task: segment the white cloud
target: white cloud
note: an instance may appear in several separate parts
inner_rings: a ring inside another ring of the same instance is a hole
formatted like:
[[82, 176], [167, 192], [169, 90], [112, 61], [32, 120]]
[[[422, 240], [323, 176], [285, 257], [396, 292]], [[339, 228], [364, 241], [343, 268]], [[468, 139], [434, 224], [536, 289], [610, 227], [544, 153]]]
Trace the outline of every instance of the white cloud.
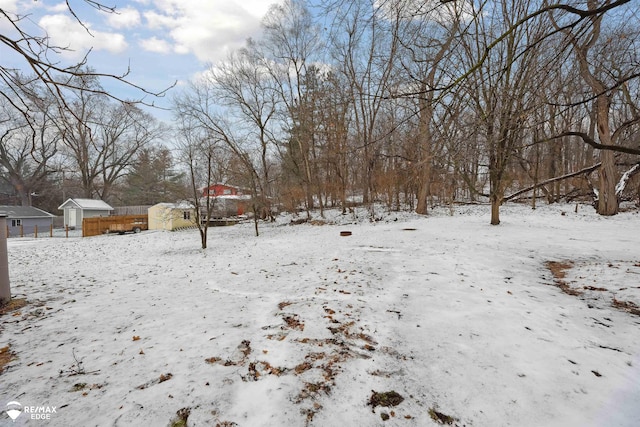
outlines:
[[35, 2], [32, 0], [0, 0], [0, 9], [7, 13], [12, 14], [17, 14], [24, 15], [31, 11], [31, 10], [36, 9], [41, 6], [40, 4]]
[[240, 47], [248, 37], [255, 34], [259, 27], [260, 21], [268, 9], [271, 2], [262, 0], [153, 0], [154, 10], [147, 10], [144, 14], [148, 28], [152, 30], [166, 30], [174, 45], [174, 52], [183, 54], [192, 53], [200, 60], [206, 62], [211, 62], [221, 59], [230, 50]]
[[171, 45], [165, 40], [159, 39], [156, 37], [150, 37], [152, 38], [141, 40], [140, 45], [144, 50], [152, 52], [161, 53], [171, 53], [172, 49]]
[[90, 49], [97, 51], [105, 50], [111, 53], [119, 53], [123, 51], [128, 47], [124, 35], [117, 33], [110, 33], [93, 30], [88, 22], [85, 22], [90, 32], [85, 29], [74, 19], [66, 15], [48, 15], [41, 18], [39, 22], [40, 26], [45, 29], [51, 40], [51, 44], [64, 48], [70, 49], [61, 54], [68, 57], [77, 58], [81, 57]]
[[0, 9], [5, 10], [12, 13], [16, 11], [17, 9], [17, 1], [15, 0], [0, 0]]
[[180, 24], [177, 19], [172, 17], [165, 14], [158, 13], [154, 11], [148, 11], [143, 14], [147, 23], [147, 27], [151, 30], [157, 30], [176, 27]]
[[49, 12], [60, 13], [68, 11], [68, 7], [66, 3], [62, 2], [55, 5], [46, 8]]
[[117, 29], [124, 28], [131, 28], [137, 26], [141, 23], [141, 18], [140, 14], [137, 9], [131, 7], [127, 7], [123, 9], [116, 9], [116, 12], [108, 14], [107, 21], [110, 26]]

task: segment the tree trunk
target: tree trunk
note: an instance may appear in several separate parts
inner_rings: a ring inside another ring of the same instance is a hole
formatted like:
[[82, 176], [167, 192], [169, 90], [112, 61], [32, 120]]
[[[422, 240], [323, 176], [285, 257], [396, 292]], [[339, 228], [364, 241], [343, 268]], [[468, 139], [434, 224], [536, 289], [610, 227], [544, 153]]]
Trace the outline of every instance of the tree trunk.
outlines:
[[205, 228], [203, 231], [202, 229], [200, 233], [201, 237], [201, 245], [202, 249], [206, 249], [207, 247], [207, 231]]
[[419, 181], [416, 208], [415, 213], [422, 215], [426, 215], [428, 210], [429, 183], [428, 181], [429, 177], [427, 172], [423, 171], [419, 176]]
[[[431, 123], [433, 115], [433, 109], [431, 105], [432, 97], [427, 98], [422, 96], [419, 100], [419, 107], [420, 111], [419, 120], [418, 163], [419, 172], [418, 179], [418, 189], [416, 209], [416, 213], [423, 215], [427, 215], [428, 205], [428, 198], [430, 194], [430, 190], [432, 166], [432, 159], [433, 149], [432, 144]], [[428, 76], [430, 85], [432, 86], [435, 78], [433, 72]], [[426, 94], [428, 87], [426, 82], [422, 82], [421, 88]]]
[[609, 150], [603, 150], [600, 152], [602, 164], [599, 171], [599, 187], [598, 208], [597, 210], [600, 215], [607, 216], [616, 215], [618, 212], [618, 199], [616, 193], [616, 186], [617, 182], [616, 175], [614, 152]]
[[500, 223], [500, 215], [499, 210], [501, 203], [501, 198], [495, 193], [491, 195], [491, 220], [490, 224], [493, 225], [499, 225]]

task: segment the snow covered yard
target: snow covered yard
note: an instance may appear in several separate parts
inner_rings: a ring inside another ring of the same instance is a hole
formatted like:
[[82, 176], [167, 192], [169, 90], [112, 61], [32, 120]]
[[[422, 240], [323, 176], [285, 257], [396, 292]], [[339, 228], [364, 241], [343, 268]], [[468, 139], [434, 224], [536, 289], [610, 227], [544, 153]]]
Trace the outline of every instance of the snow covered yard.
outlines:
[[[47, 424], [21, 414], [14, 423], [2, 412], [2, 425], [105, 426], [166, 426], [185, 418], [187, 426], [425, 426], [449, 423], [460, 426], [640, 426], [640, 316], [632, 312], [640, 303], [639, 213], [630, 211], [611, 218], [598, 217], [590, 207], [544, 206], [533, 212], [528, 207], [508, 205], [502, 209], [502, 225], [490, 227], [487, 207], [457, 207], [454, 215], [437, 214], [427, 217], [387, 214], [383, 221], [349, 223], [352, 217], [342, 218], [343, 225], [262, 225], [260, 237], [254, 238], [252, 224], [210, 229], [209, 250], [200, 250], [198, 232], [146, 232], [135, 235], [61, 239], [11, 239], [8, 246], [13, 298], [26, 298], [28, 305], [0, 316], [0, 347], [15, 355], [0, 375], [2, 405], [15, 400], [23, 406], [56, 406]], [[339, 236], [346, 229], [352, 236]]]

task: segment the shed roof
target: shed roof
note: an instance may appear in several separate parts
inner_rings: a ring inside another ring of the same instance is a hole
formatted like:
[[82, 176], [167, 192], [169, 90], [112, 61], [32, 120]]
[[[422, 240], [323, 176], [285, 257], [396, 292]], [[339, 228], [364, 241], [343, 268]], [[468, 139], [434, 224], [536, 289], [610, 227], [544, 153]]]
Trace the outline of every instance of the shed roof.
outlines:
[[110, 211], [115, 210], [105, 202], [101, 200], [93, 199], [70, 198], [61, 205], [58, 209], [62, 210], [68, 207], [74, 207], [89, 210], [99, 210]]
[[54, 217], [54, 215], [40, 209], [30, 206], [16, 206], [0, 205], [0, 213], [5, 213], [8, 218], [49, 218]]

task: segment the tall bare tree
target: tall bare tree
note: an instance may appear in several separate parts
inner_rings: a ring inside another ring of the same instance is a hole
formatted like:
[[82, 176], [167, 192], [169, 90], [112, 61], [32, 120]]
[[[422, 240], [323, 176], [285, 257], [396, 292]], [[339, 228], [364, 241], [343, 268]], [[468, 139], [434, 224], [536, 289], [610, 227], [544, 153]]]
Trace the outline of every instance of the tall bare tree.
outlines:
[[6, 99], [0, 99], [0, 168], [4, 170], [0, 171], [0, 178], [8, 183], [16, 191], [18, 202], [24, 206], [32, 206], [32, 196], [43, 192], [47, 186], [47, 180], [53, 172], [51, 162], [58, 150], [59, 136], [52, 122], [52, 116], [48, 110], [52, 106], [44, 102], [31, 105], [30, 123], [27, 123], [17, 111], [9, 105]]
[[314, 195], [319, 202], [322, 216], [323, 202], [320, 179], [317, 168], [317, 137], [318, 94], [322, 72], [317, 67], [322, 42], [319, 36], [320, 30], [303, 2], [299, 0], [285, 0], [282, 5], [273, 5], [263, 21], [263, 38], [260, 42], [260, 51], [269, 61], [265, 63], [273, 77], [273, 81], [281, 102], [282, 110], [280, 118], [289, 133], [285, 159], [294, 168], [289, 168], [301, 183], [305, 197], [308, 218], [310, 209], [314, 207]]
[[[511, 179], [509, 173], [512, 162], [523, 141], [523, 134], [528, 124], [532, 109], [536, 107], [534, 94], [537, 88], [539, 39], [543, 37], [545, 28], [541, 18], [531, 19], [514, 28], [513, 24], [529, 14], [533, 5], [530, 0], [512, 0], [507, 2], [495, 3], [485, 3], [482, 9], [474, 10], [472, 29], [466, 39], [465, 47], [470, 60], [467, 64], [481, 63], [464, 83], [469, 99], [473, 101], [478, 126], [486, 148], [487, 169], [489, 176], [489, 197], [491, 204], [491, 224], [496, 225], [500, 223], [500, 207]], [[507, 33], [501, 44], [493, 45], [495, 38]], [[486, 61], [480, 61], [488, 50], [491, 54]], [[504, 29], [515, 28], [509, 32]]]
[[355, 143], [352, 149], [359, 150], [361, 162], [360, 175], [362, 199], [364, 203], [371, 203], [375, 195], [374, 179], [379, 143], [382, 139], [378, 129], [380, 111], [385, 101], [391, 94], [390, 89], [392, 85], [400, 40], [398, 32], [399, 24], [403, 17], [398, 9], [379, 7], [378, 1], [370, 0], [358, 0], [347, 4], [340, 2], [333, 7], [334, 16], [331, 27], [332, 56], [336, 64], [336, 68], [344, 77], [352, 106], [352, 118], [353, 131], [351, 137]]
[[221, 149], [216, 139], [212, 138], [191, 116], [185, 115], [178, 122], [179, 148], [181, 152], [181, 157], [188, 171], [189, 193], [187, 198], [194, 208], [194, 222], [199, 231], [201, 248], [205, 250], [208, 246], [208, 231], [215, 206], [215, 199], [202, 191], [214, 183], [219, 182], [224, 174], [218, 167], [218, 160]]
[[433, 163], [437, 148], [434, 138], [434, 122], [439, 105], [445, 104], [453, 99], [444, 97], [438, 89], [446, 85], [443, 80], [450, 78], [452, 64], [447, 60], [456, 40], [460, 38], [462, 16], [466, 9], [465, 4], [448, 3], [438, 7], [429, 6], [420, 2], [397, 0], [388, 3], [387, 8], [396, 8], [401, 17], [401, 51], [400, 58], [402, 69], [407, 76], [406, 86], [416, 87], [416, 114], [418, 118], [417, 136], [411, 157], [417, 189], [416, 213], [426, 214], [432, 176]]
[[[598, 192], [598, 212], [602, 215], [615, 215], [618, 211], [618, 199], [616, 189], [618, 174], [616, 167], [615, 152], [611, 149], [617, 146], [623, 133], [640, 122], [640, 116], [635, 110], [619, 124], [619, 128], [612, 128], [615, 122], [614, 111], [615, 97], [621, 93], [620, 88], [625, 89], [625, 83], [631, 79], [640, 77], [637, 67], [638, 63], [637, 47], [633, 41], [640, 34], [637, 28], [629, 29], [625, 23], [617, 24], [618, 28], [604, 32], [603, 23], [605, 14], [596, 12], [615, 3], [611, 0], [588, 0], [586, 6], [591, 13], [581, 26], [562, 28], [552, 14], [552, 21], [557, 29], [565, 33], [574, 53], [580, 75], [588, 87], [593, 99], [593, 116], [599, 142], [595, 141], [592, 136], [580, 130], [571, 130], [562, 134], [564, 136], [572, 135], [580, 137], [584, 142], [604, 149], [600, 151], [599, 185]], [[603, 36], [608, 38], [603, 41]]]
[[[223, 144], [232, 152], [236, 160], [243, 170], [251, 190], [253, 215], [256, 236], [259, 235], [258, 221], [263, 215], [264, 209], [270, 209], [268, 197], [266, 196], [265, 179], [269, 177], [268, 141], [266, 137], [266, 129], [258, 127], [259, 134], [262, 134], [265, 138], [256, 144], [254, 139], [256, 134], [255, 122], [244, 122], [245, 117], [228, 114], [220, 104], [218, 81], [211, 76], [192, 83], [187, 89], [173, 99], [175, 113], [179, 118], [181, 131], [187, 134], [190, 141], [201, 141], [206, 140], [208, 144]], [[262, 105], [259, 101], [256, 105], [248, 102], [241, 105], [245, 112], [255, 111], [257, 115], [263, 110], [251, 108]], [[269, 109], [268, 122], [274, 114], [274, 110]], [[260, 118], [254, 116], [252, 120], [263, 123]], [[191, 144], [195, 150], [199, 145]], [[197, 188], [195, 182], [192, 187]]]
[[61, 110], [57, 123], [66, 155], [72, 170], [76, 170], [80, 176], [84, 197], [91, 198], [95, 196], [109, 200], [114, 184], [128, 172], [140, 150], [146, 147], [163, 135], [164, 129], [152, 116], [133, 104], [113, 100], [101, 93], [99, 82], [93, 76], [75, 84], [81, 89], [73, 91], [74, 99], [67, 102], [67, 108]]

